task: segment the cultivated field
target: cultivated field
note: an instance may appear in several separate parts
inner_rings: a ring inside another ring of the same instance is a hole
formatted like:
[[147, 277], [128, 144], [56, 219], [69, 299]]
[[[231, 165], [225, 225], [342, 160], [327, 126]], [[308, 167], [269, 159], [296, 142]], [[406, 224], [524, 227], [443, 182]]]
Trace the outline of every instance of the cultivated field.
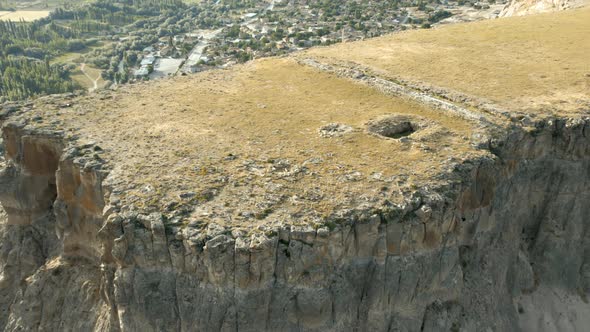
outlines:
[[29, 22], [49, 16], [50, 11], [46, 10], [34, 10], [36, 11], [28, 10], [18, 10], [16, 11], [0, 11], [0, 20], [5, 21], [13, 21], [17, 22], [23, 20], [21, 21]]

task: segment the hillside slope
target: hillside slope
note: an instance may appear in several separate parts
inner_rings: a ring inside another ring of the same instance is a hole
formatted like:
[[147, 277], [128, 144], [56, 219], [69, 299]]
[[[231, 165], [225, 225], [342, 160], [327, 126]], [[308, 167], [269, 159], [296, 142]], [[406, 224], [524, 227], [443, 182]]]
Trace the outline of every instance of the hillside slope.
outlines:
[[6, 330], [127, 331], [584, 331], [590, 316], [590, 135], [588, 9], [546, 15], [519, 17], [408, 32], [365, 41], [315, 49], [288, 57], [259, 60], [228, 69], [144, 83], [82, 96], [70, 95], [48, 96], [29, 103], [1, 105], [3, 157], [0, 174], [0, 325]]
[[390, 35], [362, 42], [315, 49], [300, 55], [329, 63], [346, 62], [362, 66], [383, 77], [412, 84], [463, 94], [467, 97], [489, 102], [511, 111], [521, 111], [529, 114], [555, 112], [565, 114], [570, 111], [575, 113], [588, 108], [590, 83], [590, 70], [586, 56], [590, 51], [590, 7], [568, 11], [523, 17], [505, 18], [469, 24], [458, 24], [431, 30], [423, 30]]

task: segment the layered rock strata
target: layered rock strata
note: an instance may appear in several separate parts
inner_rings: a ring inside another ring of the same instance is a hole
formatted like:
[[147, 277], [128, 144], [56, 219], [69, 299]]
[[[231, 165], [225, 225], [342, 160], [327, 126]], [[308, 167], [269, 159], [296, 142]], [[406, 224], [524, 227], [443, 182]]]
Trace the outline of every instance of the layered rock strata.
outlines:
[[512, 126], [488, 142], [489, 156], [448, 165], [448, 170], [440, 174], [447, 185], [417, 190], [402, 204], [362, 207], [340, 218], [327, 219], [322, 227], [288, 225], [245, 233], [211, 223], [205, 228], [171, 227], [161, 214], [123, 210], [110, 200], [109, 168], [96, 145], [78, 146], [59, 132], [37, 131], [33, 125], [4, 122], [3, 135], [6, 164], [1, 176], [2, 222], [0, 320], [5, 330], [106, 330], [141, 331], [279, 330], [334, 331], [374, 330], [431, 331], [534, 330], [581, 330], [590, 310], [587, 302], [590, 278], [588, 225], [590, 185], [590, 120], [553, 118], [538, 121], [531, 127]]

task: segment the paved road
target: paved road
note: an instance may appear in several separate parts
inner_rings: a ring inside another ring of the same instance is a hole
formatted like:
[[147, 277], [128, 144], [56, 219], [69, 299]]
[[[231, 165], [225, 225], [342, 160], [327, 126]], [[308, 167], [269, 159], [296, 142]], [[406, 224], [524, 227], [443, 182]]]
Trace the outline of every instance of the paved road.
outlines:
[[181, 72], [190, 73], [190, 66], [197, 64], [201, 58], [203, 54], [204, 49], [209, 45], [211, 39], [215, 38], [220, 32], [221, 34], [222, 29], [217, 29], [219, 30], [215, 30], [203, 31], [201, 37], [202, 39], [197, 43], [188, 55], [183, 65], [179, 70]]
[[[202, 34], [202, 38], [194, 47], [188, 55], [183, 66], [179, 68], [179, 72], [190, 73], [190, 67], [198, 63], [201, 58], [203, 54], [204, 49], [208, 46], [211, 40], [221, 33], [222, 29], [214, 30], [207, 31]], [[278, 0], [272, 0], [270, 4], [264, 9], [264, 12], [273, 10], [275, 5]], [[256, 16], [242, 23], [241, 22], [241, 26], [245, 26], [254, 22], [259, 19]]]

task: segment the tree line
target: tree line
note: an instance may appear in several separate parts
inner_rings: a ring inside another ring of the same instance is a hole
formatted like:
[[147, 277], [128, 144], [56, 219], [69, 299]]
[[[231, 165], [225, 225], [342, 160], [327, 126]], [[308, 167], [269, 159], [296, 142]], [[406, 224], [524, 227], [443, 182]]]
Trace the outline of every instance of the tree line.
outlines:
[[9, 57], [0, 60], [0, 96], [8, 100], [19, 100], [42, 94], [48, 94], [61, 93], [73, 91], [79, 87], [68, 78], [68, 72], [59, 66], [51, 66], [48, 61], [33, 60], [20, 57]]
[[115, 28], [131, 24], [143, 18], [157, 16], [166, 11], [181, 10], [187, 6], [180, 0], [101, 0], [92, 3], [72, 6], [68, 4], [53, 11], [48, 17], [31, 22], [0, 21], [0, 100], [18, 100], [45, 94], [69, 92], [81, 88], [70, 79], [68, 68], [62, 65], [51, 65], [48, 60], [65, 53], [82, 51], [97, 40], [91, 37], [110, 34]]

